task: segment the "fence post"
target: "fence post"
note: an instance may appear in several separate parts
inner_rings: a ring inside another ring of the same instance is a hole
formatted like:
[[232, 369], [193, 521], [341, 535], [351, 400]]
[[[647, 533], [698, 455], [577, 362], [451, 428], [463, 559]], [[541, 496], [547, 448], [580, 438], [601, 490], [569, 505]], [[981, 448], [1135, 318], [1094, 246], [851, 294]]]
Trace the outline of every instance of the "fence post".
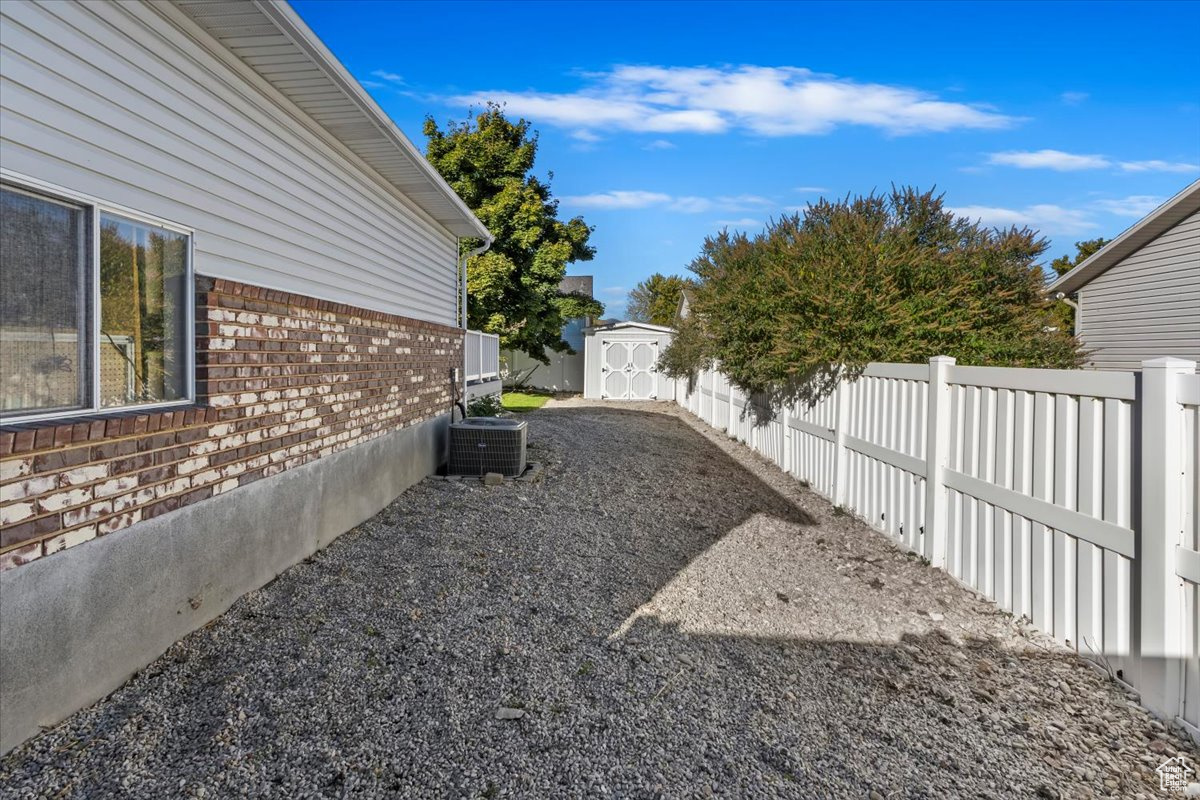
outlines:
[[848, 453], [845, 443], [849, 421], [849, 395], [848, 384], [843, 371], [834, 387], [834, 427], [832, 431], [834, 436], [833, 471], [833, 484], [831, 488], [831, 499], [835, 507], [843, 507], [847, 504], [846, 495], [848, 484]]
[[1196, 363], [1171, 357], [1142, 361], [1141, 407], [1140, 411], [1141, 477], [1140, 523], [1137, 530], [1140, 621], [1139, 655], [1142, 679], [1139, 686], [1143, 700], [1151, 709], [1172, 718], [1180, 712], [1180, 672], [1184, 655], [1183, 581], [1175, 569], [1176, 548], [1182, 540], [1183, 517], [1181, 476], [1184, 464], [1182, 415], [1178, 401], [1179, 376], [1195, 372]]
[[780, 419], [782, 426], [782, 445], [783, 451], [780, 459], [783, 470], [790, 475], [792, 472], [792, 430], [790, 426], [790, 412], [791, 404], [789, 400], [785, 398], [783, 404]]
[[924, 542], [924, 556], [933, 566], [945, 569], [946, 563], [948, 502], [944, 482], [944, 473], [948, 460], [950, 440], [950, 387], [948, 381], [948, 370], [957, 362], [953, 357], [937, 356], [930, 359], [926, 429], [926, 468]]

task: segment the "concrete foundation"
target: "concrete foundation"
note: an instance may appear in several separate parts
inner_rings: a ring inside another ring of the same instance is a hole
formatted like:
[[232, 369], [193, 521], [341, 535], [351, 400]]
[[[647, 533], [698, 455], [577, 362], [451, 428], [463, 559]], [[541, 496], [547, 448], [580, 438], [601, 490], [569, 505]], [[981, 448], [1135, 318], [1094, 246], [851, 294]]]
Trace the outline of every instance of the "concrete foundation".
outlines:
[[443, 416], [371, 441], [0, 574], [0, 753], [7, 752], [34, 734], [111, 693], [180, 638], [221, 614], [243, 594], [260, 586], [382, 509], [405, 489], [435, 471], [444, 456], [448, 415]]

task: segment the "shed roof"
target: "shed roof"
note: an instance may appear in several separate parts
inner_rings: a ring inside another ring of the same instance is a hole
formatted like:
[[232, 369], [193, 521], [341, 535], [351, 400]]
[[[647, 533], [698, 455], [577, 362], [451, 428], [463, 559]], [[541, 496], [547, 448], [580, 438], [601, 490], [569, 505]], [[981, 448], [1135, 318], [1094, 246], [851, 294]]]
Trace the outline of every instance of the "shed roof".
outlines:
[[392, 185], [457, 237], [491, 239], [491, 235], [456, 193], [285, 0], [173, 0], [176, 6]]
[[603, 331], [629, 329], [638, 329], [663, 333], [675, 333], [674, 328], [635, 321], [623, 321], [591, 327], [584, 330], [588, 333]]
[[1197, 180], [1106, 244], [1101, 249], [1055, 281], [1049, 288], [1049, 292], [1075, 293], [1091, 281], [1135, 252], [1192, 214], [1200, 210], [1200, 180]]

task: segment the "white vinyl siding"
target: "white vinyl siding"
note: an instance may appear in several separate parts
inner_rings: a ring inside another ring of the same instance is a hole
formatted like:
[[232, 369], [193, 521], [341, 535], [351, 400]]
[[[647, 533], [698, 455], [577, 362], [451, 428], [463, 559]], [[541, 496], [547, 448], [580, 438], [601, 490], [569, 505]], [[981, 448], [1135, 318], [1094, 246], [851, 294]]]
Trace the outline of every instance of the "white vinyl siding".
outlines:
[[1200, 361], [1200, 216], [1199, 212], [1191, 215], [1090, 282], [1080, 291], [1081, 313], [1078, 329], [1086, 349], [1094, 351], [1088, 356], [1088, 366], [1103, 369], [1138, 369], [1144, 359], [1168, 356]]
[[445, 324], [456, 323], [456, 238], [378, 175], [175, 8], [138, 3], [21, 3], [2, 3], [3, 84], [0, 88], [0, 168], [170, 219], [187, 219], [194, 227], [195, 272]]

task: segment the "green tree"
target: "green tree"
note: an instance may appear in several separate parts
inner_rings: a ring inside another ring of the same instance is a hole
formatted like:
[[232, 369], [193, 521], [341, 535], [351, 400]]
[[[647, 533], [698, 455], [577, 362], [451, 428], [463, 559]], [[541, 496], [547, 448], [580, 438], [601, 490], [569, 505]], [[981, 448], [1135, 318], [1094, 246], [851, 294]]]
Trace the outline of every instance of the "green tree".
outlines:
[[626, 316], [629, 320], [671, 327], [675, 322], [675, 317], [683, 291], [692, 287], [693, 281], [677, 275], [665, 276], [660, 273], [656, 273], [641, 282], [629, 293]]
[[755, 236], [725, 232], [709, 238], [690, 267], [699, 279], [690, 316], [662, 360], [662, 368], [676, 378], [691, 375], [699, 367], [718, 362], [735, 385], [748, 392], [800, 394], [824, 388], [844, 370], [856, 375], [870, 361], [919, 362], [940, 354], [955, 356], [961, 364], [1067, 368], [1078, 364], [1077, 342], [1071, 335], [1045, 330], [1051, 318], [1038, 259], [1048, 244], [1029, 228], [987, 229], [944, 208], [942, 197], [904, 187], [883, 195], [811, 204], [804, 213], [783, 217]]
[[[1102, 238], [1075, 242], [1076, 252], [1074, 256], [1064, 255], [1052, 261], [1051, 266], [1059, 277], [1064, 275], [1072, 269], [1097, 252], [1110, 241]], [[1075, 309], [1068, 303], [1058, 300], [1052, 307], [1051, 312], [1053, 319], [1052, 326], [1058, 327], [1061, 331], [1073, 332], [1075, 328]]]
[[1076, 253], [1073, 257], [1065, 255], [1053, 260], [1051, 266], [1059, 277], [1064, 275], [1076, 266], [1100, 250], [1109, 241], [1103, 237], [1089, 240], [1075, 242]]
[[[569, 263], [592, 259], [595, 250], [587, 243], [593, 229], [579, 216], [564, 222], [558, 219], [558, 201], [553, 199], [549, 184], [552, 174], [544, 181], [532, 175], [539, 138], [524, 118], [512, 123], [499, 105], [491, 104], [472, 121], [450, 122], [444, 131], [429, 117], [422, 128], [427, 139], [427, 158], [496, 238], [488, 252], [470, 259], [468, 266], [468, 321], [471, 328], [500, 335], [502, 348], [519, 350], [547, 364], [545, 349], [568, 353], [571, 348], [560, 336], [566, 318], [603, 314], [603, 305], [581, 294], [563, 295], [557, 290]], [[480, 245], [479, 240], [463, 240], [463, 253]]]

